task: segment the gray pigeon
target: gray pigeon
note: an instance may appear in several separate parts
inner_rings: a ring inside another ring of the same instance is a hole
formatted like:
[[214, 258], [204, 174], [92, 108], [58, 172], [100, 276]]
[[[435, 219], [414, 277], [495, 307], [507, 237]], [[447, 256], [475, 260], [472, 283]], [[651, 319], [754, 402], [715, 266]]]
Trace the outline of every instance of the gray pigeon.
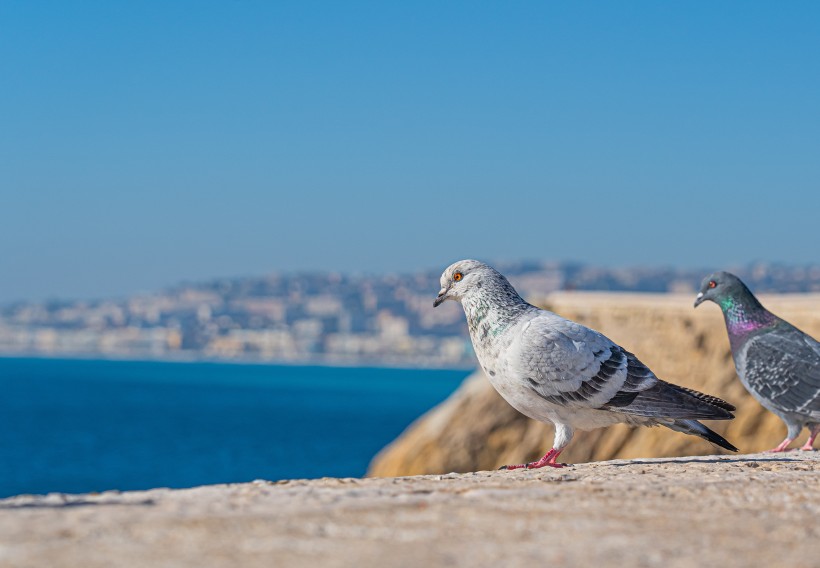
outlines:
[[786, 439], [770, 452], [782, 452], [798, 436], [805, 425], [810, 431], [809, 439], [801, 450], [810, 451], [820, 430], [820, 343], [787, 322], [765, 309], [740, 279], [727, 272], [717, 272], [704, 279], [694, 307], [709, 299], [721, 307], [724, 316], [737, 373], [744, 387], [766, 408], [781, 418], [788, 428]]
[[465, 312], [475, 353], [491, 384], [512, 407], [530, 418], [555, 425], [554, 447], [540, 460], [525, 464], [505, 466], [506, 469], [552, 467], [562, 467], [555, 461], [570, 441], [576, 429], [587, 430], [619, 423], [646, 426], [662, 425], [673, 430], [698, 436], [731, 451], [738, 451], [729, 442], [697, 421], [701, 419], [727, 420], [733, 418], [734, 406], [720, 399], [662, 381], [633, 355], [600, 333], [529, 304], [522, 299], [505, 277], [488, 265], [474, 260], [463, 260], [453, 264], [441, 275], [441, 289], [434, 303], [434, 308], [446, 300], [460, 301]]

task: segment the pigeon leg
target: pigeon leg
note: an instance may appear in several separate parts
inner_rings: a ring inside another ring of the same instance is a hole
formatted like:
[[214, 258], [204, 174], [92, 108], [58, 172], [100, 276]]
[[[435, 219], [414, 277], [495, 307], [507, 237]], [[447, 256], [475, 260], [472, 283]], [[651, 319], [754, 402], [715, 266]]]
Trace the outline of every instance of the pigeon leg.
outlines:
[[787, 437], [784, 441], [774, 448], [766, 451], [766, 453], [778, 453], [788, 451], [787, 448], [790, 443], [795, 439]]
[[810, 430], [810, 434], [808, 439], [804, 446], [801, 447], [800, 450], [805, 451], [813, 451], [813, 445], [815, 440], [820, 432], [820, 424], [815, 424]]
[[526, 468], [527, 469], [533, 469], [547, 466], [557, 468], [561, 468], [566, 466], [566, 464], [556, 463], [556, 460], [562, 450], [557, 450], [553, 448], [544, 456], [540, 460], [523, 464], [502, 466], [500, 470], [510, 470]]

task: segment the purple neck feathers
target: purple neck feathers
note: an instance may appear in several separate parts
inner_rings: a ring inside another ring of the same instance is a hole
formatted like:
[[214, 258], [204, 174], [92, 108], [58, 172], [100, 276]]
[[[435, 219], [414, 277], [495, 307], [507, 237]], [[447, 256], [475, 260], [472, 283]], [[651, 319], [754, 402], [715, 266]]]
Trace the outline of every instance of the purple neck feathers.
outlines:
[[773, 325], [777, 322], [777, 317], [765, 309], [750, 292], [746, 297], [725, 298], [720, 304], [724, 315], [731, 344], [733, 348], [737, 345], [742, 344], [748, 336], [760, 330]]

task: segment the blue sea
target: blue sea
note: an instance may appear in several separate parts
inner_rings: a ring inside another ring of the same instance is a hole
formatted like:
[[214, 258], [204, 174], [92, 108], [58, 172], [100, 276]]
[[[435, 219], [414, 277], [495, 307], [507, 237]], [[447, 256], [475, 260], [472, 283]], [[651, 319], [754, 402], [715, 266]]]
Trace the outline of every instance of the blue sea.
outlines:
[[397, 436], [417, 417], [447, 397], [469, 373], [465, 371], [314, 367], [237, 364], [141, 362], [0, 358], [0, 497], [25, 493], [82, 492], [143, 489], [157, 487], [189, 487], [203, 484], [327, 476], [362, 476], [373, 456]]

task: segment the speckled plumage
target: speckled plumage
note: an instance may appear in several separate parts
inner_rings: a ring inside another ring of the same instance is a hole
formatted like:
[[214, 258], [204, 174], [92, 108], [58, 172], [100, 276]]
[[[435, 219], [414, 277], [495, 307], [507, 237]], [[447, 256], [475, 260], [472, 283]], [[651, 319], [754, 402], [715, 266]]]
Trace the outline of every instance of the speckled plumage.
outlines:
[[[460, 301], [465, 312], [471, 339], [478, 359], [494, 388], [516, 409], [530, 418], [555, 424], [556, 430], [552, 461], [569, 442], [575, 429], [585, 430], [620, 423], [648, 426], [662, 425], [674, 430], [696, 435], [730, 450], [737, 449], [696, 420], [701, 419], [731, 419], [733, 406], [719, 399], [661, 381], [633, 355], [600, 333], [529, 304], [520, 297], [505, 277], [486, 264], [471, 259], [452, 264], [441, 276], [441, 291], [434, 306], [448, 299]], [[556, 465], [546, 460], [549, 455], [527, 466]]]
[[820, 343], [784, 320], [766, 310], [740, 279], [728, 272], [717, 272], [704, 278], [695, 306], [705, 301], [715, 301], [723, 312], [737, 373], [745, 388], [766, 408], [780, 417], [787, 426], [787, 438], [774, 450], [782, 451], [797, 437], [804, 426], [810, 429], [810, 437], [804, 449], [811, 449], [814, 440], [820, 431]]

